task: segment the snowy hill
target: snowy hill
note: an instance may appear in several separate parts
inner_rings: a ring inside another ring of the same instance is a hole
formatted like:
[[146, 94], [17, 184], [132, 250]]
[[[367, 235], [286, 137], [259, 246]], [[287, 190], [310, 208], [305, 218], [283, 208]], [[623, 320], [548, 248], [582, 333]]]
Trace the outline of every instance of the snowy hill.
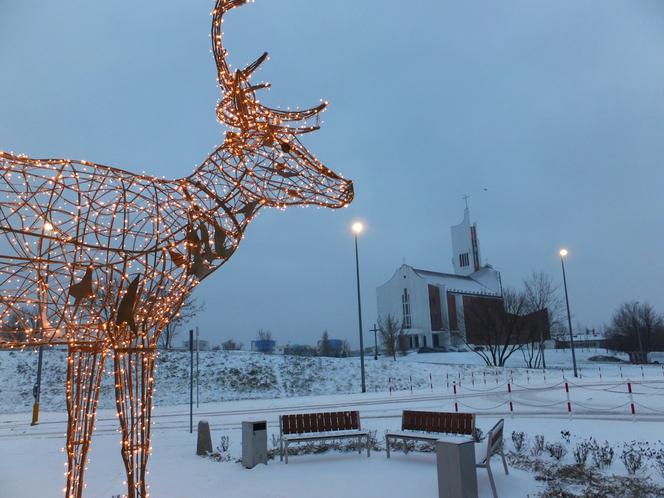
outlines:
[[[315, 395], [360, 393], [360, 358], [328, 358], [273, 355], [245, 352], [206, 351], [200, 353], [200, 399], [201, 403], [246, 399], [263, 399]], [[396, 390], [438, 389], [454, 380], [468, 384], [507, 376], [527, 382], [541, 375], [541, 371], [525, 370], [520, 355], [514, 355], [507, 369], [486, 368], [476, 353], [458, 353], [411, 354], [396, 361], [381, 357], [376, 361], [372, 356], [366, 357], [366, 385], [369, 392]], [[32, 388], [36, 378], [37, 354], [31, 351], [0, 351], [0, 414], [31, 411], [33, 401]], [[155, 399], [155, 406], [170, 406], [189, 403], [189, 353], [180, 351], [160, 352], [157, 363]], [[44, 411], [63, 411], [65, 407], [66, 351], [49, 349], [44, 354], [41, 406]], [[578, 351], [577, 355], [583, 377], [598, 377], [602, 368], [604, 377], [641, 377], [640, 367], [589, 362], [587, 358], [599, 353]], [[100, 408], [114, 408], [112, 359], [108, 359], [100, 399]], [[561, 368], [569, 369], [569, 351], [552, 351], [547, 353], [550, 375], [562, 376]], [[646, 367], [646, 375], [662, 377], [661, 367], [653, 365]]]
[[[239, 352], [210, 351], [200, 353], [200, 402], [244, 399], [273, 398], [321, 394], [360, 392], [359, 358], [314, 358]], [[36, 378], [37, 356], [34, 352], [0, 351], [0, 413], [9, 413], [30, 411], [33, 403], [32, 388]], [[375, 360], [371, 357], [366, 360], [367, 374], [367, 389], [371, 391], [387, 391], [391, 377], [395, 387], [402, 389], [410, 388], [411, 375], [414, 388], [429, 386], [429, 374], [433, 372], [440, 376], [445, 367], [384, 359]], [[189, 403], [189, 352], [170, 351], [160, 353], [157, 362], [155, 398], [155, 406], [183, 404]], [[52, 349], [45, 351], [41, 397], [42, 410], [59, 411], [65, 409], [64, 396], [66, 373], [66, 351]], [[108, 359], [100, 399], [100, 408], [114, 408], [112, 368], [112, 359]]]

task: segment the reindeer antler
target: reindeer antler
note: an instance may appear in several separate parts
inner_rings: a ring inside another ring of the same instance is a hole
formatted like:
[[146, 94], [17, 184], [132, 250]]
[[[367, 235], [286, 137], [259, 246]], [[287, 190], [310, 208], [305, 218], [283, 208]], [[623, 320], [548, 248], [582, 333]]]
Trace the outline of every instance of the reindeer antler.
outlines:
[[[225, 13], [250, 1], [248, 0], [217, 0], [213, 13], [212, 31], [213, 51], [217, 67], [217, 73], [218, 82], [224, 93], [222, 100], [218, 106], [217, 113], [220, 120], [230, 126], [245, 131], [267, 127], [279, 127], [295, 134], [307, 133], [318, 129], [318, 125], [306, 125], [306, 121], [316, 116], [327, 107], [327, 102], [323, 102], [319, 105], [309, 109], [293, 111], [285, 111], [264, 106], [256, 100], [255, 91], [271, 86], [268, 82], [255, 85], [250, 85], [250, 78], [256, 70], [268, 57], [268, 52], [264, 53], [257, 59], [243, 69], [232, 73], [226, 60], [227, 53], [222, 44], [222, 29], [223, 17]], [[293, 123], [301, 122], [301, 126], [291, 127], [282, 127], [282, 122]]]

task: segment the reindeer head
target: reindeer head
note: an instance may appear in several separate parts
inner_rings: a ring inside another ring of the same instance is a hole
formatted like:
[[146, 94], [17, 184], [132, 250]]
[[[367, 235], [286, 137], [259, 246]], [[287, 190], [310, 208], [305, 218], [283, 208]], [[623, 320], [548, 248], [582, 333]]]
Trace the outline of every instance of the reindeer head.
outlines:
[[327, 102], [310, 109], [294, 111], [284, 111], [263, 106], [256, 98], [256, 91], [270, 87], [267, 83], [252, 85], [249, 78], [267, 58], [266, 52], [254, 62], [243, 69], [231, 72], [226, 60], [227, 51], [222, 47], [222, 18], [227, 11], [244, 4], [250, 0], [217, 0], [213, 14], [212, 36], [214, 53], [218, 72], [218, 82], [224, 94], [217, 107], [217, 118], [232, 129], [227, 132], [224, 144], [230, 154], [235, 156], [242, 169], [240, 186], [248, 190], [248, 195], [274, 206], [298, 205], [311, 204], [334, 208], [344, 207], [352, 201], [354, 195], [352, 182], [344, 179], [317, 160], [299, 140], [299, 136], [319, 129], [318, 116], [326, 108]]

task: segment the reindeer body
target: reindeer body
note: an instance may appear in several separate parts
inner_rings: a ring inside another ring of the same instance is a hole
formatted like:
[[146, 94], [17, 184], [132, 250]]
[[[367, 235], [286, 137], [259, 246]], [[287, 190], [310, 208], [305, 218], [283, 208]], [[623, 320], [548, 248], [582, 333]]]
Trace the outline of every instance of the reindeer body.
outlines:
[[0, 151], [0, 233], [5, 236], [0, 245], [0, 346], [68, 345], [67, 392], [68, 427], [67, 434], [68, 466], [65, 498], [81, 498], [84, 488], [84, 471], [94, 425], [99, 389], [106, 357], [113, 355], [116, 403], [122, 435], [121, 453], [127, 473], [127, 498], [147, 498], [146, 481], [156, 346], [161, 329], [177, 314], [188, 293], [234, 254], [248, 225], [260, 208], [310, 204], [333, 208], [345, 207], [353, 200], [353, 185], [320, 163], [301, 143], [298, 136], [319, 129], [309, 121], [323, 111], [327, 104], [300, 111], [282, 111], [262, 106], [254, 94], [268, 84], [251, 85], [250, 76], [267, 57], [266, 53], [242, 70], [230, 71], [221, 42], [222, 15], [249, 0], [216, 0], [212, 26], [213, 49], [223, 96], [217, 107], [218, 120], [230, 126], [224, 141], [191, 176], [174, 180], [163, 180], [89, 162], [60, 159], [37, 160]]
[[[0, 153], [0, 190], [9, 200], [0, 203], [0, 231], [7, 239], [0, 253], [0, 318], [15, 312], [19, 317], [40, 316], [41, 328], [28, 336], [24, 345], [62, 342], [96, 340], [100, 329], [111, 331], [118, 325], [128, 321], [138, 338], [153, 338], [179, 309], [179, 304], [198, 282], [225, 262], [235, 250], [247, 225], [260, 206], [246, 199], [239, 186], [215, 184], [216, 190], [209, 190], [198, 176], [168, 181], [83, 162], [56, 160], [42, 161]], [[132, 307], [132, 317], [120, 316], [120, 305], [128, 287], [137, 278], [138, 296]], [[225, 204], [218, 203], [217, 192], [225, 194]], [[22, 329], [30, 329], [32, 324], [26, 322]]]

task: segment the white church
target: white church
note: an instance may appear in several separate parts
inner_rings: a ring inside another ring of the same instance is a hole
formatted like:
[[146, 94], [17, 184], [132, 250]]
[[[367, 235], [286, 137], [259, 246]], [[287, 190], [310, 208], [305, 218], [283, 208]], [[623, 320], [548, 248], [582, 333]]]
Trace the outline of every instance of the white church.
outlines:
[[468, 206], [464, 211], [464, 217], [461, 223], [451, 227], [454, 273], [447, 273], [415, 268], [406, 264], [398, 268], [390, 280], [377, 288], [377, 304], [378, 318], [381, 322], [389, 315], [400, 321], [408, 337], [410, 349], [429, 348], [446, 350], [464, 346], [466, 330], [464, 306], [469, 306], [473, 303], [502, 300], [502, 287], [500, 273], [487, 264], [481, 265], [481, 256], [476, 223], [471, 224]]

